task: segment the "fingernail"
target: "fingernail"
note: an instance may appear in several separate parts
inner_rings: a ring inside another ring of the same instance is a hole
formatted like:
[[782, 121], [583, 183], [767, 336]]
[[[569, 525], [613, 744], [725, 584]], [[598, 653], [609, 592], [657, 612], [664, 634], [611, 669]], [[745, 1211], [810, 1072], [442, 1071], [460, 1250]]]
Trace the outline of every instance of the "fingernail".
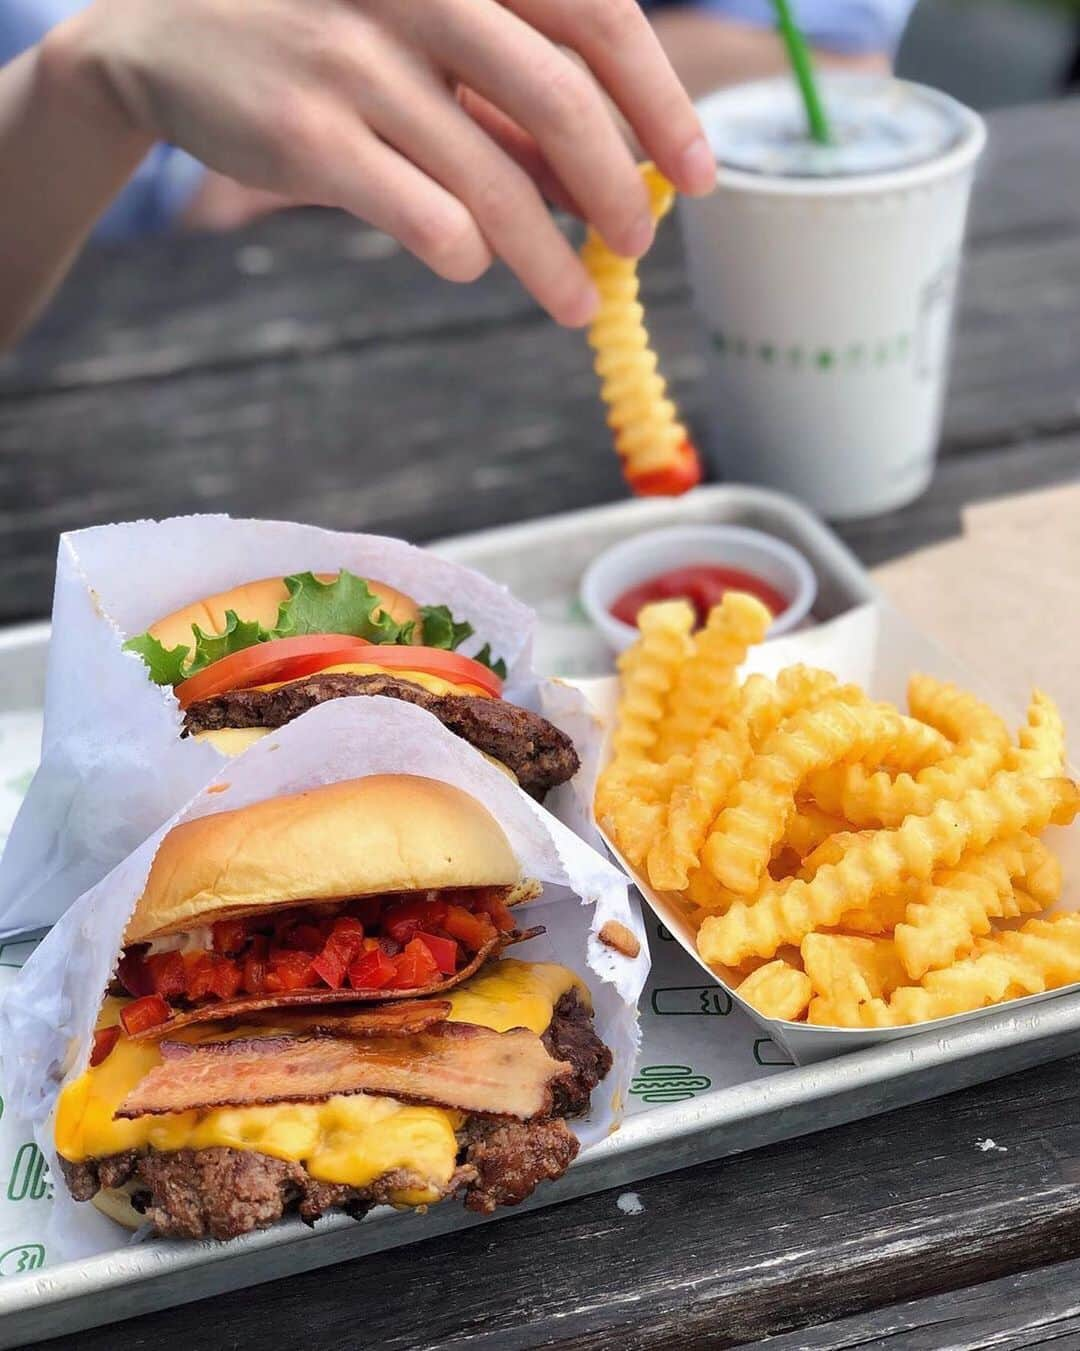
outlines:
[[591, 322], [599, 308], [600, 298], [595, 286], [590, 283], [580, 289], [573, 301], [568, 302], [560, 321], [566, 326], [572, 328], [581, 328]]
[[627, 231], [624, 241], [624, 252], [631, 257], [639, 257], [645, 254], [651, 246], [655, 237], [656, 225], [650, 214], [640, 217], [632, 228]]
[[679, 159], [679, 166], [681, 182], [679, 186], [686, 192], [692, 195], [704, 195], [716, 187], [717, 169], [715, 157], [705, 137], [700, 135], [683, 151]]

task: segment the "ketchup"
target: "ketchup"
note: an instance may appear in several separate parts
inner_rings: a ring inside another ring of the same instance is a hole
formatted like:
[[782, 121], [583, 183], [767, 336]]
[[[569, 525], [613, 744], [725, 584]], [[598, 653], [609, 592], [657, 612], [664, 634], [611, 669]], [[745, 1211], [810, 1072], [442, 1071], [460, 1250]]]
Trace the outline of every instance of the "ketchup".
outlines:
[[705, 624], [710, 610], [729, 591], [747, 592], [761, 601], [775, 617], [787, 608], [789, 600], [757, 576], [735, 568], [709, 564], [695, 564], [673, 569], [631, 587], [618, 597], [611, 607], [611, 615], [628, 625], [636, 625], [638, 611], [648, 603], [671, 599], [687, 599], [695, 609], [699, 628]]

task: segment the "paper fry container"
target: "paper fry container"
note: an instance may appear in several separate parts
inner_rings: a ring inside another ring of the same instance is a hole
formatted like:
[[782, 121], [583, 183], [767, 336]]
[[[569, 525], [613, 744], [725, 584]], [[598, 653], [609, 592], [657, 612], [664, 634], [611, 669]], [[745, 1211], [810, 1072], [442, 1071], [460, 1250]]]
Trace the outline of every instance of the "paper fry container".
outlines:
[[[1002, 706], [1000, 694], [925, 637], [886, 603], [869, 604], [805, 633], [780, 638], [753, 650], [742, 674], [757, 672], [774, 676], [784, 667], [799, 662], [833, 671], [841, 681], [858, 682], [876, 698], [889, 699], [905, 709], [907, 678], [916, 670], [955, 682], [990, 700], [1000, 713], [1011, 713]], [[903, 1027], [879, 1029], [838, 1029], [769, 1018], [740, 998], [736, 990], [698, 955], [693, 927], [683, 913], [651, 888], [605, 836], [606, 845], [667, 929], [710, 980], [721, 986], [729, 996], [802, 1066], [869, 1046], [933, 1029], [943, 1029], [1001, 1010], [1001, 1004], [950, 1017]], [[1073, 911], [1080, 908], [1080, 822], [1069, 827], [1050, 829], [1045, 837], [1062, 862], [1065, 884], [1056, 910]], [[576, 682], [605, 727], [605, 746], [592, 768], [610, 758], [609, 746], [618, 693], [616, 677]], [[1008, 1002], [1018, 1013], [1025, 1007], [1080, 989], [1080, 983]]]
[[[0, 1007], [0, 1037], [8, 1111], [34, 1125], [37, 1142], [57, 1179], [51, 1112], [62, 1083], [81, 1072], [87, 1060], [94, 1021], [121, 947], [122, 935], [162, 838], [174, 824], [345, 779], [390, 773], [408, 773], [452, 784], [482, 802], [500, 823], [526, 875], [545, 884], [542, 896], [521, 908], [524, 923], [545, 925], [546, 934], [513, 948], [508, 955], [531, 961], [555, 961], [574, 969], [591, 987], [598, 1033], [613, 1051], [615, 1068], [594, 1092], [589, 1116], [571, 1125], [586, 1147], [618, 1127], [638, 1047], [637, 1002], [650, 965], [641, 913], [620, 872], [531, 799], [499, 769], [421, 708], [379, 696], [330, 701], [257, 743], [242, 756], [225, 764], [208, 784], [67, 911], [26, 964]], [[90, 1206], [77, 1205], [58, 1184], [47, 1246], [69, 1258], [114, 1249], [122, 1232]], [[632, 960], [601, 944], [596, 934], [607, 920], [618, 920], [636, 933], [642, 949]]]
[[153, 685], [140, 658], [121, 649], [124, 641], [181, 606], [257, 578], [345, 568], [402, 589], [421, 604], [446, 604], [477, 631], [462, 650], [473, 653], [487, 640], [508, 665], [507, 696], [517, 702], [535, 705], [539, 697], [530, 663], [535, 614], [503, 588], [475, 572], [392, 538], [327, 531], [306, 525], [205, 515], [97, 527], [60, 536], [46, 687], [41, 764], [15, 822], [0, 864], [0, 937], [51, 924], [80, 893], [95, 883], [216, 774], [223, 760], [209, 744], [179, 738], [183, 718], [170, 688]]

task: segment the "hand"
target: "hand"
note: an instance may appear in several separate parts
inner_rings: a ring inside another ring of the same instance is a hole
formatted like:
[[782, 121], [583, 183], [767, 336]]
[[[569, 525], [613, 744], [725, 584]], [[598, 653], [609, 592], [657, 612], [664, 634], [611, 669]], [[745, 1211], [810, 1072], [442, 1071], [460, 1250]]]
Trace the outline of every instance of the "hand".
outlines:
[[444, 278], [472, 281], [500, 256], [555, 319], [574, 327], [589, 321], [597, 300], [590, 281], [546, 207], [536, 181], [579, 210], [616, 251], [635, 257], [646, 250], [654, 234], [645, 190], [603, 95], [607, 94], [647, 153], [681, 190], [698, 195], [712, 188], [716, 170], [693, 109], [634, 0], [219, 0], [99, 0], [54, 31], [52, 60], [70, 65], [72, 75], [104, 87], [134, 126], [184, 148], [221, 174], [294, 200], [343, 208], [388, 232]]

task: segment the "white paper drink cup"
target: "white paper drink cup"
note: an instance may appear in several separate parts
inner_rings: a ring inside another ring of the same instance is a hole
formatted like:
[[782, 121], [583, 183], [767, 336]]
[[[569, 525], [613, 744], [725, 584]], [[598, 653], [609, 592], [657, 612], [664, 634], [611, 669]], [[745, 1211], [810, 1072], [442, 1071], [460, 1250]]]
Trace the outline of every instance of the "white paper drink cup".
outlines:
[[741, 147], [725, 164], [722, 156], [757, 115], [799, 117], [793, 83], [786, 79], [744, 85], [708, 96], [697, 108], [721, 164], [718, 189], [709, 198], [680, 200], [693, 294], [706, 333], [711, 455], [722, 477], [765, 484], [795, 495], [826, 516], [845, 518], [885, 511], [916, 498], [929, 484], [939, 435], [956, 287], [974, 164], [985, 142], [985, 126], [976, 114], [942, 93], [902, 81], [833, 75], [824, 80], [824, 100], [856, 115], [861, 100], [885, 117], [921, 119], [942, 137], [930, 153], [878, 172], [863, 172], [872, 159], [849, 156], [846, 173], [815, 150], [805, 156], [811, 172], [777, 172], [762, 155], [765, 172], [731, 166], [730, 159], [749, 164]]

